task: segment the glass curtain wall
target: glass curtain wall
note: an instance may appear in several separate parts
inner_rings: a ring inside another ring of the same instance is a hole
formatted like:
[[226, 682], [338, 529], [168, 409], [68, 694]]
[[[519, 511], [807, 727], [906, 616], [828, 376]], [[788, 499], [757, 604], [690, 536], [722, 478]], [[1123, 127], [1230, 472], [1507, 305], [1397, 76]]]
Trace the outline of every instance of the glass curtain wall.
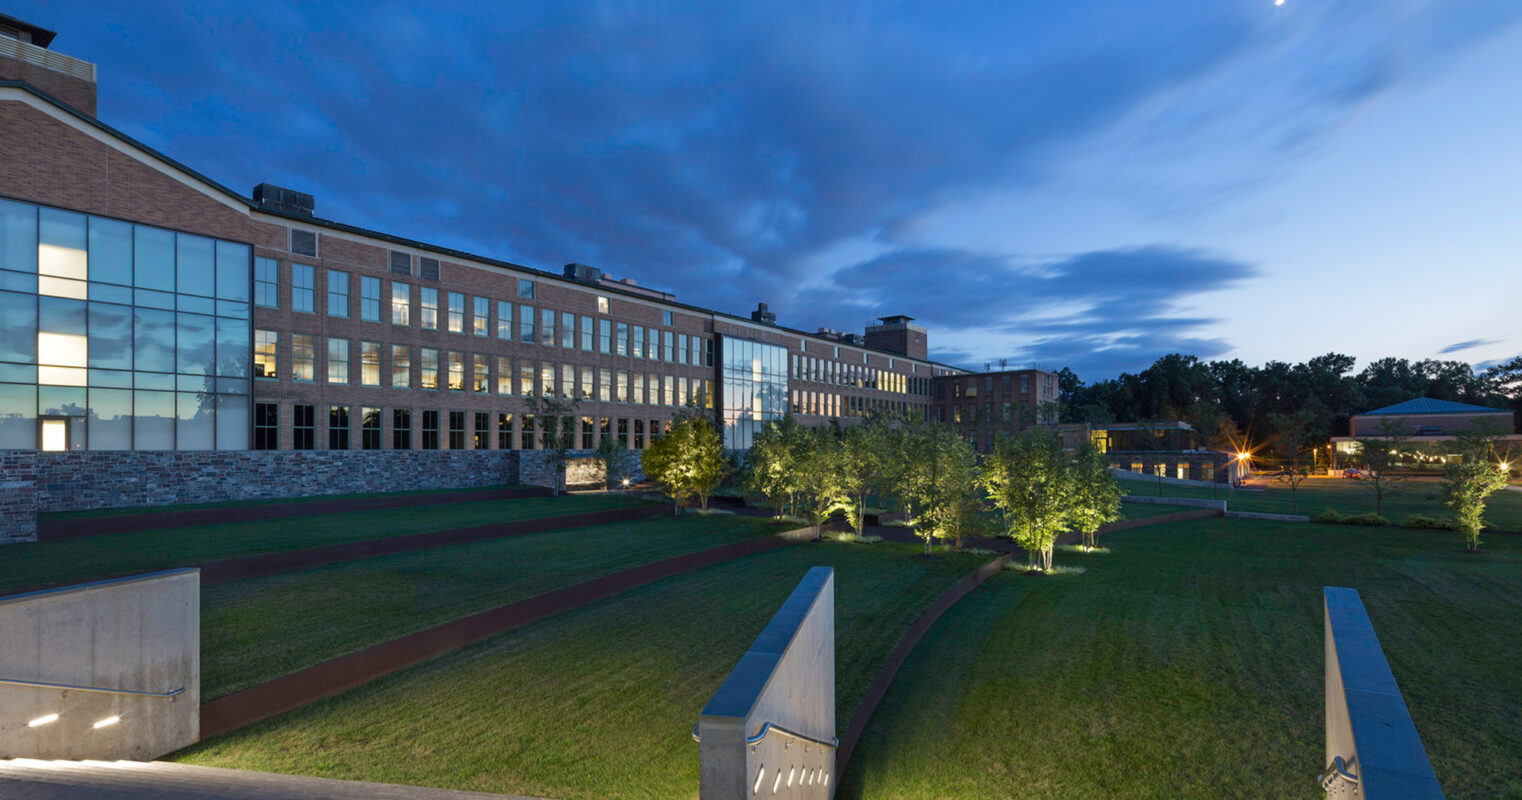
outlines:
[[729, 449], [749, 449], [756, 433], [769, 421], [781, 419], [785, 413], [788, 394], [787, 353], [786, 348], [754, 341], [724, 337], [720, 340], [722, 393], [720, 411], [725, 447]]
[[0, 199], [0, 449], [141, 450], [247, 449], [249, 440], [251, 250], [248, 245]]

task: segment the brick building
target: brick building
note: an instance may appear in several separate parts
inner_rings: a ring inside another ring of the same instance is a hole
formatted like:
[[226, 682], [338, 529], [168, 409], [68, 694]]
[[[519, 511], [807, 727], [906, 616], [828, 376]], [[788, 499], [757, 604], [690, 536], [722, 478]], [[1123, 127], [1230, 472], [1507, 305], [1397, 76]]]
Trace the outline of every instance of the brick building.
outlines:
[[[929, 412], [968, 388], [936, 384], [962, 371], [927, 359], [927, 332], [903, 316], [887, 317], [861, 335], [782, 328], [763, 304], [747, 318], [683, 303], [674, 296], [578, 263], [550, 272], [321, 219], [312, 196], [264, 184], [244, 196], [95, 119], [95, 66], [48, 49], [53, 33], [0, 16], [0, 450], [389, 450], [530, 449], [537, 443], [525, 397], [544, 394], [578, 402], [577, 446], [589, 449], [605, 436], [640, 450], [685, 406], [714, 413], [731, 448], [747, 448], [757, 427], [791, 410], [807, 421]], [[1034, 408], [1055, 395], [1055, 379], [1016, 372], [1025, 388], [996, 402]]]
[[1360, 438], [1383, 438], [1394, 435], [1405, 440], [1396, 465], [1409, 469], [1436, 469], [1449, 462], [1461, 460], [1458, 436], [1465, 434], [1483, 434], [1496, 436], [1493, 446], [1501, 458], [1511, 458], [1513, 453], [1522, 451], [1522, 435], [1514, 435], [1515, 413], [1509, 410], [1428, 398], [1419, 398], [1354, 415], [1350, 419], [1350, 437], [1332, 437], [1333, 466], [1359, 464]]
[[1053, 425], [1057, 422], [1055, 406], [1059, 398], [1057, 375], [1048, 371], [1030, 369], [963, 374], [939, 378], [933, 383], [932, 418], [953, 425], [969, 438], [978, 452], [989, 453], [998, 433], [1012, 434], [1037, 424]]

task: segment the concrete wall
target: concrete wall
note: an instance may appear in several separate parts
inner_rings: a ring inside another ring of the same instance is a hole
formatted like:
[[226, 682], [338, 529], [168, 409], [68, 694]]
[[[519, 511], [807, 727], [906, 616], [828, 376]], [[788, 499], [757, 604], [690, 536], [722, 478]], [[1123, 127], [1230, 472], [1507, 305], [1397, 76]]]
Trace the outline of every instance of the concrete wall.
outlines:
[[1227, 501], [1223, 500], [1139, 496], [1130, 494], [1121, 496], [1122, 502], [1131, 502], [1175, 506], [1218, 509], [1224, 512], [1227, 511]]
[[1369, 800], [1421, 800], [1425, 798], [1439, 800], [1444, 796], [1407, 708], [1357, 591], [1349, 588], [1324, 587], [1326, 765], [1322, 782], [1328, 797], [1360, 797]]
[[[0, 598], [0, 679], [151, 692], [185, 691], [174, 699], [0, 684], [0, 758], [149, 760], [194, 743], [199, 737], [199, 570], [181, 569]], [[41, 725], [28, 724], [56, 714], [57, 718]], [[93, 726], [114, 717], [120, 721], [97, 728]]]
[[[815, 566], [806, 575], [703, 710], [698, 724], [701, 800], [746, 800], [758, 795], [823, 799], [832, 797], [837, 783], [835, 771], [834, 569]], [[773, 727], [759, 740], [747, 741], [762, 734], [769, 722]]]

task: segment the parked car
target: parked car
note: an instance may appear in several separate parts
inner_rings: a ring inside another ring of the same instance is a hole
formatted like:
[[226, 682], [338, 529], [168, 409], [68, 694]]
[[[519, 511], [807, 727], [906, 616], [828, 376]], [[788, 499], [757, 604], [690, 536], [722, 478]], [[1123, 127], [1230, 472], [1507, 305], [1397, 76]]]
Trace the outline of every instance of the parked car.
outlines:
[[1365, 473], [1361, 470], [1356, 468], [1347, 468], [1343, 470], [1343, 478], [1358, 480], [1365, 477]]

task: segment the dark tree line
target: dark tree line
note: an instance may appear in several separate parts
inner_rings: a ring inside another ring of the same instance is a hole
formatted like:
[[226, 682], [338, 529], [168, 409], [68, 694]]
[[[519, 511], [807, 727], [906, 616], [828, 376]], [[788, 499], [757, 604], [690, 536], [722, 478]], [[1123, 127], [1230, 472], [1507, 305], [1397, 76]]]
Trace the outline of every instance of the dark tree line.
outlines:
[[1331, 352], [1299, 364], [1271, 361], [1257, 368], [1238, 360], [1205, 362], [1191, 355], [1167, 354], [1138, 374], [1125, 373], [1116, 378], [1087, 384], [1066, 367], [1058, 373], [1062, 422], [1139, 422], [1176, 419], [1191, 422], [1211, 446], [1225, 449], [1245, 441], [1274, 450], [1284, 419], [1300, 419], [1314, 442], [1348, 434], [1351, 415], [1422, 397], [1522, 411], [1522, 357], [1479, 374], [1465, 361], [1380, 359], [1354, 373], [1355, 358]]

